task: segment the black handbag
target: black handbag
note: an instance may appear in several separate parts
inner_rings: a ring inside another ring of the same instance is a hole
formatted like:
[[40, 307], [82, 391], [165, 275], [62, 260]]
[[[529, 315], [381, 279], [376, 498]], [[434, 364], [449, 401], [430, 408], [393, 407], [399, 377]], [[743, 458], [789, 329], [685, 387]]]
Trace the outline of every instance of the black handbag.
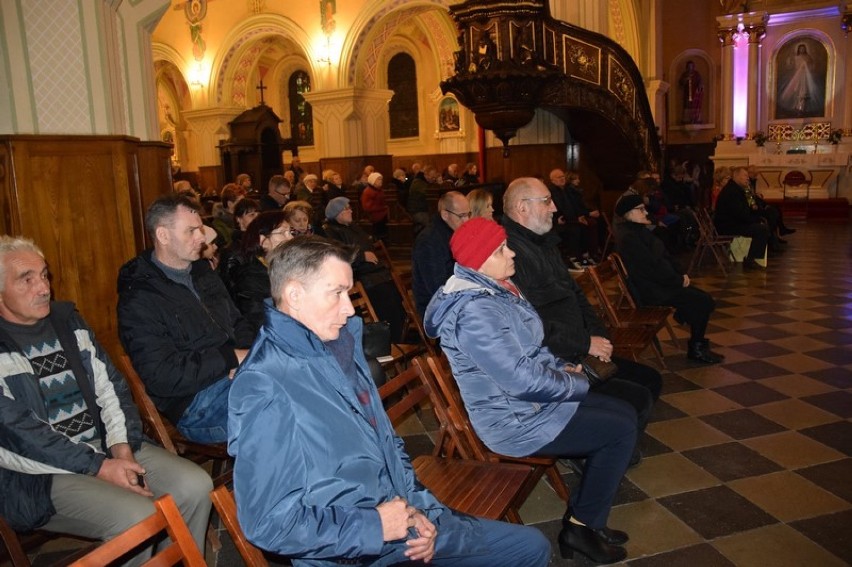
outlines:
[[618, 368], [616, 364], [611, 361], [603, 361], [596, 357], [591, 355], [587, 355], [581, 361], [582, 366], [591, 386], [595, 386], [608, 380], [617, 372]]
[[365, 356], [367, 359], [389, 356], [391, 352], [390, 323], [381, 320], [380, 322], [366, 323], [363, 329], [362, 343]]

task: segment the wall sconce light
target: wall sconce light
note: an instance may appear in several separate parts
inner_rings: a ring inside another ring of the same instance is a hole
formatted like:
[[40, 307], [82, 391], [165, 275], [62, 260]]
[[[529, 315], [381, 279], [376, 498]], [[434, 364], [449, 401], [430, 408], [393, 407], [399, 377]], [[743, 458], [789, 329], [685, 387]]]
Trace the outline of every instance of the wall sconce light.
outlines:
[[326, 34], [326, 39], [325, 43], [320, 45], [319, 52], [320, 57], [316, 60], [318, 64], [319, 63], [323, 63], [328, 66], [332, 66], [331, 55], [331, 36]]
[[204, 75], [203, 70], [202, 63], [198, 62], [196, 67], [190, 73], [190, 87], [196, 89], [200, 89], [204, 87], [204, 83], [202, 79]]

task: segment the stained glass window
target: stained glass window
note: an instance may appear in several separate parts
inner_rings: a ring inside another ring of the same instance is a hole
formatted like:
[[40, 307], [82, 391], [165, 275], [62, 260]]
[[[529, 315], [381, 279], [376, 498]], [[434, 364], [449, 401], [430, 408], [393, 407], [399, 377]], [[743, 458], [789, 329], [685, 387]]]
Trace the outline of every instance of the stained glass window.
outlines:
[[313, 145], [314, 141], [313, 133], [312, 110], [311, 106], [304, 98], [303, 94], [311, 91], [310, 78], [305, 71], [296, 71], [289, 77], [288, 92], [290, 111], [291, 138], [299, 145]]
[[388, 78], [388, 89], [395, 92], [389, 104], [390, 138], [418, 137], [419, 133], [419, 121], [416, 70], [414, 60], [409, 54], [399, 53], [391, 58], [388, 64], [387, 74]]

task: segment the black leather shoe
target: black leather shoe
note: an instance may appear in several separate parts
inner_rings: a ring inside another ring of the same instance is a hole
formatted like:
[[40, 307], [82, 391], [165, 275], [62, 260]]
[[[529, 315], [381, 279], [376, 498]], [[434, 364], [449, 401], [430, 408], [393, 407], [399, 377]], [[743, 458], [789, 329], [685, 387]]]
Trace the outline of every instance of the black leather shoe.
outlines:
[[742, 266], [744, 271], [761, 271], [766, 269], [757, 263], [754, 259], [747, 257], [743, 259]]
[[784, 236], [796, 233], [798, 229], [792, 229], [785, 227], [780, 227], [779, 230], [780, 236]]
[[558, 541], [561, 557], [566, 558], [573, 557], [573, 552], [578, 551], [596, 563], [601, 564], [610, 564], [624, 560], [627, 555], [626, 550], [620, 546], [608, 544], [598, 532], [604, 530], [594, 530], [588, 527], [575, 524], [569, 522], [559, 534]]
[[710, 350], [709, 342], [706, 338], [702, 340], [698, 340], [690, 341], [687, 355], [689, 359], [709, 364], [714, 364], [722, 362], [725, 357]]
[[625, 531], [611, 529], [607, 527], [595, 530], [592, 530], [597, 536], [607, 544], [619, 546], [624, 544], [629, 541], [629, 536]]

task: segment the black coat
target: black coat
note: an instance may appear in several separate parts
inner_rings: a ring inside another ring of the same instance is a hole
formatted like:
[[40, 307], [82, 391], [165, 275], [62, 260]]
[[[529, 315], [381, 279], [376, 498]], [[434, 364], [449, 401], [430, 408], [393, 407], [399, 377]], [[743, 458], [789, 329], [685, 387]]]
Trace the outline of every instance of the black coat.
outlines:
[[450, 240], [454, 232], [440, 216], [436, 215], [431, 224], [418, 235], [415, 241], [412, 253], [412, 286], [418, 311], [422, 317], [431, 298], [453, 273], [454, 261], [450, 248]]
[[557, 355], [567, 360], [576, 361], [589, 352], [592, 336], [609, 337], [605, 326], [564, 264], [557, 247], [560, 237], [553, 231], [543, 235], [538, 235], [506, 216], [503, 220], [509, 248], [517, 254], [514, 259], [516, 272], [512, 280], [539, 314], [544, 324], [544, 345]]
[[657, 237], [642, 224], [626, 221], [616, 228], [616, 248], [623, 260], [630, 278], [631, 290], [642, 305], [670, 305], [672, 293], [682, 290], [684, 272], [673, 257], [668, 252], [662, 240]]
[[352, 264], [353, 274], [355, 278], [363, 284], [365, 288], [370, 288], [380, 283], [391, 281], [392, 278], [388, 267], [381, 264], [377, 264], [367, 261], [365, 257], [365, 252], [374, 252], [372, 237], [365, 232], [360, 226], [354, 224], [350, 225], [343, 225], [334, 220], [329, 220], [322, 226], [327, 238], [338, 241], [357, 249], [357, 255]]
[[252, 327], [253, 333], [257, 333], [264, 321], [265, 315], [264, 300], [271, 297], [268, 269], [258, 257], [254, 256], [246, 257], [240, 253], [229, 258], [227, 267], [229, 288], [234, 303], [240, 312]]
[[731, 179], [721, 191], [717, 199], [714, 217], [714, 223], [720, 234], [740, 234], [746, 227], [760, 221], [749, 205], [745, 190]]
[[204, 259], [193, 262], [191, 272], [192, 280], [200, 299], [188, 288], [169, 279], [151, 260], [152, 250], [147, 250], [121, 267], [118, 278], [118, 310], [119, 336], [124, 349], [143, 381], [154, 404], [174, 422], [178, 421], [197, 393], [223, 378], [238, 364], [234, 349], [249, 347], [255, 337], [251, 326], [242, 316], [232, 301], [224, 284]]

